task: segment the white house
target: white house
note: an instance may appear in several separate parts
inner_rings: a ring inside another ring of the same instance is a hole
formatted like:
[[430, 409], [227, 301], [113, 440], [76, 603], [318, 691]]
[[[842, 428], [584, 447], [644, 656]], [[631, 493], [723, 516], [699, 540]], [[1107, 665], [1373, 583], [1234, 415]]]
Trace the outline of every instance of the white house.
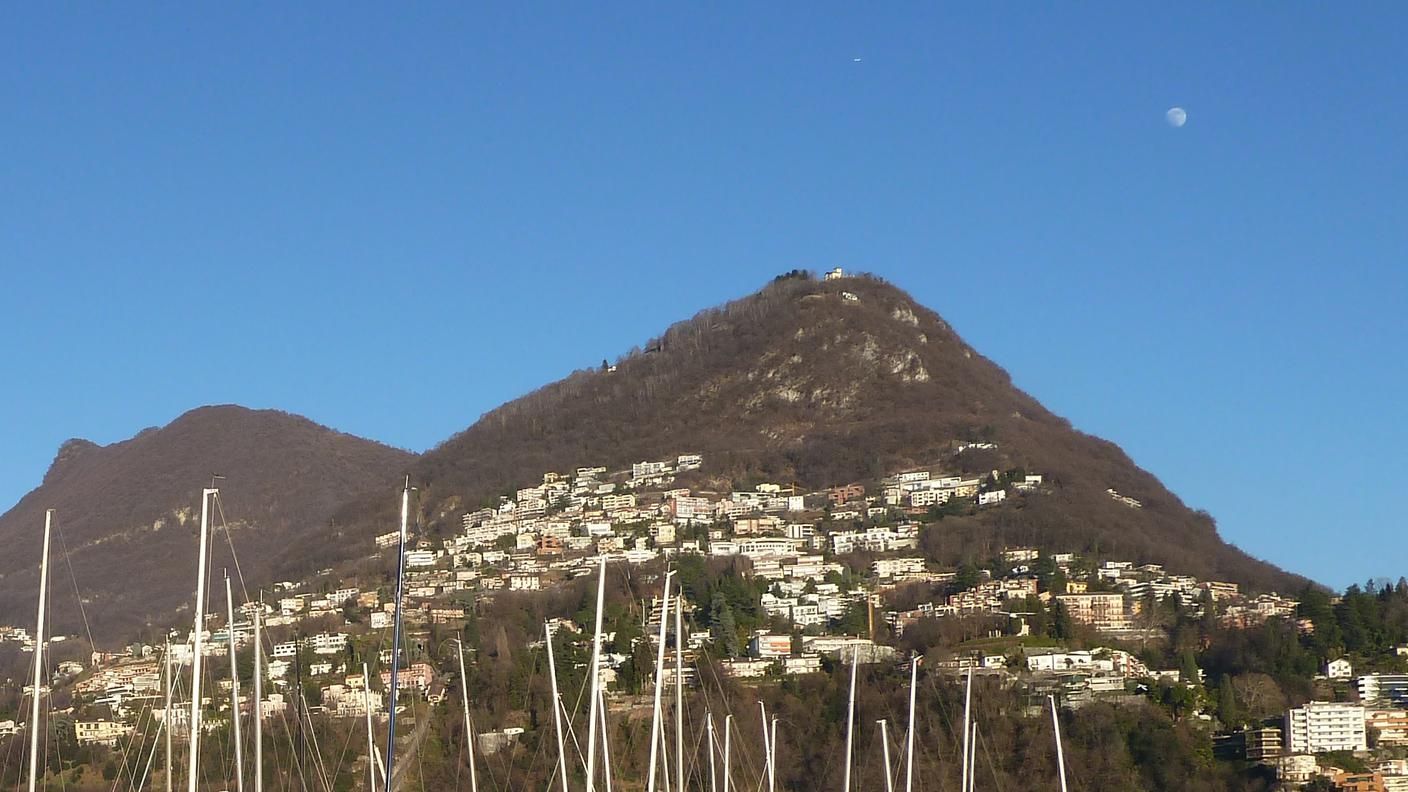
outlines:
[[1327, 662], [1324, 669], [1324, 675], [1330, 679], [1347, 679], [1353, 677], [1353, 669], [1351, 663], [1345, 658], [1341, 657]]
[[1006, 494], [1005, 490], [994, 490], [994, 491], [979, 493], [978, 498], [979, 505], [987, 505], [999, 503], [1006, 499]]

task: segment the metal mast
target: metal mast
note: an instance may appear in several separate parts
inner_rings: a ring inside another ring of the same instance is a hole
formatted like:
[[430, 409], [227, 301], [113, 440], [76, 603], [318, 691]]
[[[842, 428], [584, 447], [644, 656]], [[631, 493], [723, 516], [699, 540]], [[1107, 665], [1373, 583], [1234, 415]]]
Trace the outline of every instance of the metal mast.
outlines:
[[648, 792], [655, 792], [660, 738], [662, 731], [662, 693], [664, 677], [664, 667], [670, 594], [670, 580], [675, 571], [668, 571], [665, 576], [661, 601], [660, 618], [655, 675], [655, 689], [653, 695], [652, 727], [647, 788]]
[[198, 779], [201, 702], [201, 682], [203, 646], [203, 633], [205, 616], [206, 573], [208, 553], [208, 509], [210, 497], [218, 493], [218, 488], [205, 488], [202, 494], [201, 528], [199, 546], [198, 569], [193, 630], [192, 685], [192, 695], [189, 724], [190, 732], [189, 738], [190, 750], [188, 777], [188, 792], [197, 792]]
[[725, 718], [724, 727], [723, 752], [723, 787], [722, 792], [730, 792], [731, 772], [731, 725], [733, 714], [727, 714]]
[[170, 650], [170, 639], [168, 633], [163, 658], [165, 669], [164, 721], [165, 731], [165, 792], [172, 792], [173, 754], [172, 726], [174, 720], [172, 706], [174, 679], [173, 665]]
[[675, 625], [676, 645], [675, 660], [676, 704], [675, 708], [676, 732], [676, 792], [685, 792], [684, 722], [683, 697], [683, 652], [686, 641], [683, 632], [682, 612], [685, 598], [681, 595], [677, 597], [675, 612]]
[[369, 671], [367, 663], [363, 662], [363, 697], [368, 750], [367, 760], [368, 768], [368, 792], [376, 792], [377, 765], [372, 716], [372, 706]]
[[262, 717], [262, 634], [261, 625], [263, 613], [262, 591], [253, 618], [253, 633], [254, 643], [253, 660], [254, 664], [253, 679], [253, 696], [252, 709], [254, 752], [254, 792], [263, 792]]
[[30, 762], [28, 784], [28, 792], [35, 792], [39, 765], [38, 749], [40, 726], [40, 705], [43, 675], [43, 655], [45, 639], [45, 622], [46, 618], [48, 566], [52, 518], [55, 513], [53, 509], [47, 509], [45, 516], [44, 538], [41, 560], [39, 593], [35, 640], [30, 729]]
[[464, 662], [464, 649], [462, 635], [457, 638], [458, 652], [458, 662], [461, 684], [461, 694], [468, 752], [471, 792], [478, 792], [476, 768], [474, 731], [470, 717], [468, 695], [468, 682]]
[[922, 656], [917, 654], [912, 661], [909, 697], [908, 724], [906, 740], [906, 769], [905, 792], [913, 792], [913, 764], [915, 733], [915, 712], [917, 681], [917, 670]]
[[763, 745], [765, 756], [765, 765], [769, 792], [775, 792], [775, 770], [772, 752], [770, 748], [770, 731], [764, 702], [759, 701], [760, 713], [763, 736]]
[[226, 569], [224, 578], [227, 608], [227, 632], [231, 677], [231, 719], [233, 730], [234, 749], [236, 773], [236, 792], [244, 792], [243, 767], [243, 754], [241, 736], [239, 701], [239, 684], [235, 635], [235, 623], [231, 583]]
[[888, 737], [887, 722], [884, 718], [876, 721], [880, 728], [882, 741], [885, 787], [887, 792], [894, 792], [894, 788], [890, 755], [890, 746]]
[[707, 747], [709, 762], [709, 792], [717, 792], [716, 743], [712, 716], [711, 712], [706, 711], [706, 717]]
[[596, 739], [598, 731], [598, 716], [601, 700], [599, 693], [603, 611], [606, 570], [606, 557], [603, 553], [600, 558], [599, 584], [597, 594], [592, 658], [589, 668], [591, 676], [591, 698], [589, 710], [589, 730], [588, 735], [586, 792], [595, 792], [596, 784], [595, 776], [596, 760]]
[[386, 753], [384, 790], [390, 790], [394, 765], [394, 749], [399, 659], [402, 619], [402, 604], [404, 585], [405, 560], [409, 513], [409, 497], [410, 493], [409, 478], [407, 476], [403, 489], [398, 550], [398, 568], [395, 601], [395, 607], [389, 700], [389, 727]]
[[562, 714], [552, 642], [553, 636], [550, 625], [546, 620], [544, 626], [548, 661], [552, 692], [552, 703], [558, 751], [558, 770], [561, 777], [561, 784], [562, 792], [568, 792], [568, 783]]
[[1054, 696], [1049, 696], [1052, 719], [1057, 751], [1058, 768], [1061, 792], [1067, 792], [1067, 788], [1066, 775], [1064, 765], [1064, 757], [1061, 739], [1058, 714]]
[[969, 785], [969, 777], [971, 770], [969, 762], [970, 728], [971, 695], [973, 670], [971, 664], [969, 665], [966, 686], [963, 725], [963, 751], [961, 781], [960, 792], [967, 792]]
[[843, 792], [850, 792], [851, 786], [851, 772], [853, 749], [855, 705], [857, 674], [859, 662], [859, 647], [853, 648], [847, 724], [845, 768], [843, 786]]

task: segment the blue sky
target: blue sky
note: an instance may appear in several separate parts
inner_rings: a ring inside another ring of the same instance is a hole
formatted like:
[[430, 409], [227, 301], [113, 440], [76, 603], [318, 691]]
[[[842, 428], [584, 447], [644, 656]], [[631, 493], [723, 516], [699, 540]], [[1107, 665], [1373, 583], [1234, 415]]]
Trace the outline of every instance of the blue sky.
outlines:
[[[1395, 461], [1408, 436], [1402, 417], [1408, 238], [1408, 65], [1400, 35], [1408, 16], [1402, 5], [1214, 4], [1169, 7], [989, 5], [882, 12], [856, 4], [711, 4], [706, 8], [513, 4], [512, 9], [312, 3], [282, 6], [9, 7], [0, 38], [0, 509], [38, 484], [59, 443], [74, 435], [111, 443], [207, 402], [282, 408], [354, 433], [421, 451], [505, 400], [648, 339], [672, 321], [750, 291], [784, 269], [844, 267], [880, 273], [935, 309], [1028, 391], [1083, 429], [1115, 440], [1248, 551], [1333, 585], [1408, 573]], [[1188, 109], [1183, 129], [1164, 123], [1172, 105]]]

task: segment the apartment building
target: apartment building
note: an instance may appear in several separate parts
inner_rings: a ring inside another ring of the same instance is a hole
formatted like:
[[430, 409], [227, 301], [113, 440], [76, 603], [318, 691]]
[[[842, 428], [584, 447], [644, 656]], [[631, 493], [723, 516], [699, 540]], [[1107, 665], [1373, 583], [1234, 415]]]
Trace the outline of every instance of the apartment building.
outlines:
[[94, 721], [75, 721], [74, 725], [76, 740], [81, 744], [98, 744], [108, 746], [116, 746], [118, 740], [132, 732], [132, 727], [119, 722], [104, 720]]
[[1365, 707], [1355, 704], [1311, 701], [1298, 708], [1288, 710], [1284, 718], [1284, 743], [1287, 753], [1319, 753], [1337, 751], [1360, 751], [1367, 750]]
[[1058, 595], [1057, 600], [1061, 602], [1072, 620], [1093, 626], [1096, 630], [1107, 631], [1127, 630], [1133, 626], [1123, 593], [1085, 593]]
[[785, 657], [791, 654], [791, 636], [783, 634], [758, 633], [749, 642], [748, 651], [751, 656], [759, 658], [766, 658]]
[[1360, 701], [1366, 705], [1395, 706], [1408, 705], [1408, 674], [1367, 674], [1361, 676], [1356, 680]]

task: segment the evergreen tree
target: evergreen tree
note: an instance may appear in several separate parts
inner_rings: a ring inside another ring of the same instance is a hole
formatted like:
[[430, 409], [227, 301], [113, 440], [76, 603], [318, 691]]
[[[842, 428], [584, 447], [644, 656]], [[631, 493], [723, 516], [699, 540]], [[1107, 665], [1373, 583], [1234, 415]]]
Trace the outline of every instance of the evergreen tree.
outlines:
[[1060, 640], [1070, 640], [1074, 634], [1073, 624], [1065, 605], [1058, 598], [1051, 601], [1048, 631], [1049, 637]]
[[1218, 719], [1227, 727], [1238, 725], [1242, 719], [1237, 704], [1236, 697], [1231, 678], [1223, 675], [1218, 687]]
[[724, 657], [735, 657], [741, 652], [735, 618], [732, 609], [721, 591], [716, 591], [713, 596], [710, 611], [710, 631], [715, 645]]
[[1192, 685], [1200, 683], [1199, 669], [1196, 658], [1192, 650], [1185, 650], [1180, 657], [1180, 681], [1186, 684]]
[[975, 565], [966, 561], [961, 564], [957, 568], [954, 580], [954, 585], [957, 591], [965, 591], [976, 587], [981, 581], [981, 574], [979, 568]]

